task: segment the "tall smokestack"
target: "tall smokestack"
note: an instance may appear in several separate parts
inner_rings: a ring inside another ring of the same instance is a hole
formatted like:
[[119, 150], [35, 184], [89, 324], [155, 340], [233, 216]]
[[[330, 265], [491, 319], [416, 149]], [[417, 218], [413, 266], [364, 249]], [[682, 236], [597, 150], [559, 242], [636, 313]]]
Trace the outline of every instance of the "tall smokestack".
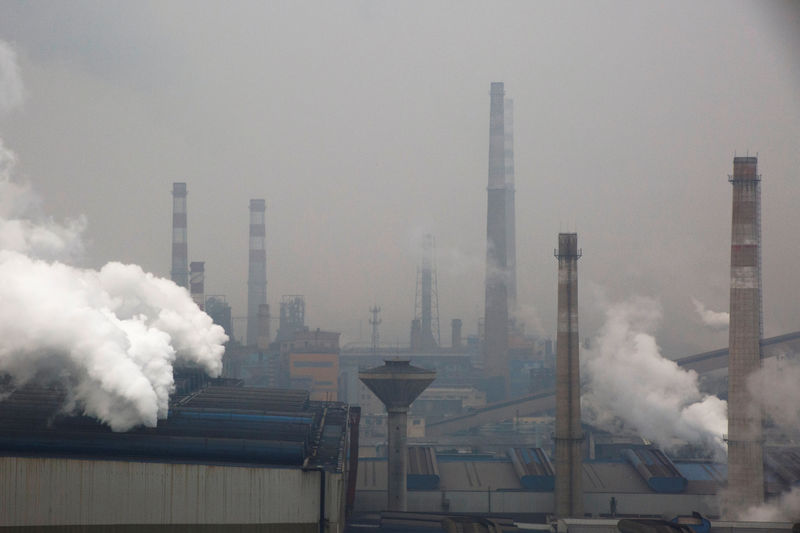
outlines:
[[174, 182], [172, 191], [173, 201], [172, 244], [172, 255], [171, 278], [173, 282], [182, 287], [189, 288], [188, 242], [187, 225], [187, 191], [185, 182]]
[[451, 346], [453, 350], [458, 350], [462, 349], [462, 319], [452, 319], [451, 323], [452, 335], [451, 342]]
[[271, 320], [269, 304], [260, 304], [258, 311], [259, 327], [257, 345], [259, 350], [263, 351], [268, 350], [270, 338], [270, 318]]
[[556, 513], [557, 517], [583, 517], [582, 465], [581, 448], [583, 437], [581, 425], [579, 359], [578, 304], [578, 286], [577, 263], [582, 254], [577, 245], [577, 233], [559, 233], [559, 249], [554, 253], [558, 260], [558, 305], [557, 328], [556, 395], [556, 429], [555, 433], [556, 455], [556, 476], [555, 493]]
[[190, 291], [192, 299], [202, 311], [204, 308], [205, 297], [204, 292], [204, 279], [205, 275], [204, 270], [204, 262], [191, 262], [190, 267]]
[[265, 199], [251, 199], [249, 207], [250, 211], [249, 238], [248, 304], [246, 339], [246, 345], [253, 346], [258, 345], [259, 333], [259, 306], [267, 304], [267, 296], [265, 236]]
[[432, 235], [426, 234], [423, 239], [423, 253], [421, 267], [418, 272], [418, 281], [417, 285], [415, 318], [420, 320], [419, 349], [423, 351], [434, 350], [438, 348], [439, 340], [439, 332], [438, 295], [436, 275], [434, 267], [434, 239]]
[[517, 296], [516, 250], [515, 243], [515, 169], [514, 165], [513, 116], [513, 99], [505, 99], [504, 120], [505, 183], [506, 187], [506, 258], [508, 275], [507, 282], [508, 305], [512, 314], [516, 312]]
[[762, 423], [760, 410], [756, 408], [747, 388], [747, 377], [760, 368], [760, 339], [762, 335], [761, 279], [760, 177], [757, 173], [757, 157], [734, 157], [734, 174], [728, 178], [733, 187], [732, 215], [731, 265], [729, 348], [728, 442], [728, 488], [724, 511], [727, 515], [763, 503], [764, 493]]
[[500, 82], [492, 82], [490, 94], [490, 131], [487, 220], [487, 262], [486, 266], [484, 354], [487, 379], [487, 401], [500, 401], [508, 397], [509, 368], [507, 359], [508, 345], [508, 299], [507, 295], [506, 206], [505, 160], [504, 109], [504, 84]]

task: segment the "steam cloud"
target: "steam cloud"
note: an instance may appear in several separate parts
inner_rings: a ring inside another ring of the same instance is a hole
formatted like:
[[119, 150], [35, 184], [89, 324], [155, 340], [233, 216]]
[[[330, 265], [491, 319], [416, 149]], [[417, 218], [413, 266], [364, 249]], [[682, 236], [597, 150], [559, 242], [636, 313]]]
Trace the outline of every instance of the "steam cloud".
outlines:
[[[82, 217], [61, 225], [41, 214], [37, 197], [28, 185], [14, 182], [13, 175], [16, 157], [0, 140], [0, 302], [0, 374], [10, 375], [16, 387], [35, 379], [65, 384], [68, 394], [67, 411], [80, 411], [103, 421], [116, 431], [124, 431], [140, 424], [155, 426], [158, 418], [167, 416], [169, 395], [174, 387], [172, 365], [177, 358], [197, 364], [213, 376], [219, 375], [226, 336], [223, 330], [195, 305], [187, 291], [171, 282], [146, 273], [138, 266], [110, 262], [98, 271], [73, 267], [62, 261], [77, 258], [82, 251], [81, 234], [86, 224]], [[0, 41], [0, 112], [19, 103], [22, 97], [22, 86], [13, 50]]]
[[767, 414], [775, 425], [785, 430], [796, 432], [800, 431], [800, 390], [797, 385], [800, 381], [800, 362], [779, 357], [762, 359], [762, 367], [749, 376], [747, 383], [749, 393], [754, 402], [762, 411]]
[[653, 299], [639, 297], [611, 306], [606, 313], [606, 319], [592, 348], [585, 351], [583, 371], [587, 381], [583, 402], [586, 418], [596, 425], [615, 431], [631, 430], [668, 449], [676, 438], [710, 447], [718, 456], [725, 453], [723, 435], [727, 429], [727, 403], [719, 398], [699, 393], [697, 372], [683, 370], [674, 362], [663, 357], [652, 333], [662, 318], [661, 306]]
[[692, 299], [695, 309], [704, 324], [714, 329], [724, 329], [728, 327], [729, 323], [729, 313], [725, 312], [719, 312], [707, 309], [703, 303], [693, 297]]
[[749, 509], [741, 513], [738, 517], [739, 520], [759, 522], [795, 522], [800, 521], [800, 488], [794, 487], [788, 492], [782, 494], [774, 500]]

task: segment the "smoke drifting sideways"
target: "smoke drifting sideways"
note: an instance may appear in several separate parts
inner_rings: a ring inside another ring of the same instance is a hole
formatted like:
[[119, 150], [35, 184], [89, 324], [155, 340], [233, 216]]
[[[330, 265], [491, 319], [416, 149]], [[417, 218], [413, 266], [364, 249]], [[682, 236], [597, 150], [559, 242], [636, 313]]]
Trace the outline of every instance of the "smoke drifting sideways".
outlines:
[[636, 297], [629, 300], [609, 306], [606, 312], [606, 319], [590, 349], [582, 351], [582, 373], [585, 380], [582, 405], [584, 420], [601, 428], [620, 433], [633, 432], [667, 449], [672, 449], [682, 441], [703, 447], [719, 459], [727, 453], [722, 435], [727, 431], [727, 403], [714, 396], [700, 393], [697, 372], [683, 370], [674, 362], [663, 357], [653, 334], [662, 318], [661, 306], [652, 298]]
[[[172, 282], [146, 273], [138, 266], [110, 262], [98, 271], [71, 266], [67, 263], [82, 253], [81, 234], [86, 225], [82, 217], [60, 225], [40, 212], [38, 200], [30, 186], [14, 180], [15, 155], [0, 141], [0, 302], [0, 375], [10, 376], [12, 389], [33, 381], [62, 384], [68, 393], [63, 412], [79, 412], [99, 419], [116, 431], [125, 431], [139, 425], [154, 426], [167, 415], [169, 395], [174, 390], [173, 363], [178, 359], [197, 364], [212, 376], [220, 375], [226, 335], [223, 330], [195, 305], [188, 292]], [[14, 77], [18, 72], [12, 48], [0, 41], [0, 105], [22, 99], [8, 90], [23, 86]]]
[[796, 522], [800, 521], [800, 488], [794, 486], [791, 490], [780, 495], [776, 498], [759, 506], [752, 507], [736, 515], [738, 520], [756, 522]]
[[[800, 362], [782, 355], [762, 359], [762, 367], [748, 377], [747, 386], [755, 407], [759, 408], [766, 416], [771, 432], [779, 431], [784, 433], [783, 438], [796, 442], [800, 435], [800, 391], [797, 386], [800, 381]], [[796, 522], [800, 521], [800, 487], [793, 487], [792, 489], [761, 505], [743, 511], [736, 517], [740, 520], [753, 521], [787, 521]]]
[[720, 312], [707, 309], [703, 303], [693, 297], [692, 300], [693, 304], [704, 325], [717, 330], [723, 330], [728, 328], [729, 324], [729, 313], [725, 312]]

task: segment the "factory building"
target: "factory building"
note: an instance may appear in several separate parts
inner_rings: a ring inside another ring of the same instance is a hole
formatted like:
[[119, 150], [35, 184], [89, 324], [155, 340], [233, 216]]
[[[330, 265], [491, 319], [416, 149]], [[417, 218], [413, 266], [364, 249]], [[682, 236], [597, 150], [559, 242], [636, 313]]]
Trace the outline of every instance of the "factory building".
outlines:
[[312, 400], [325, 401], [336, 401], [338, 397], [339, 371], [339, 341], [340, 333], [317, 330], [311, 331], [298, 331], [293, 334], [292, 340], [282, 343], [281, 348], [281, 357], [286, 360], [289, 373], [289, 383], [291, 388], [309, 390]]
[[142, 528], [152, 531], [184, 531], [189, 530], [291, 532], [340, 532], [344, 529], [346, 509], [353, 507], [354, 485], [348, 490], [349, 472], [356, 466], [346, 458], [351, 435], [357, 440], [358, 411], [338, 402], [313, 402], [306, 391], [245, 388], [225, 381], [218, 385], [210, 384], [173, 399], [168, 419], [160, 420], [156, 428], [137, 428], [125, 433], [115, 433], [93, 419], [59, 414], [66, 397], [62, 389], [28, 387], [14, 391], [0, 403], [0, 527], [45, 526], [71, 526], [86, 531], [129, 531]]
[[[495, 513], [501, 516], [519, 516], [527, 514], [554, 515], [556, 510], [555, 491], [555, 469], [548, 452], [537, 448], [510, 447], [503, 453], [457, 453], [439, 450], [446, 447], [409, 446], [407, 481], [407, 510], [418, 513]], [[584, 461], [581, 467], [583, 494], [582, 502], [583, 512], [579, 517], [605, 518], [642, 516], [665, 518], [697, 512], [714, 519], [721, 517], [719, 495], [726, 484], [726, 464], [706, 460], [673, 460], [656, 448], [639, 443], [626, 443], [618, 445], [596, 444], [592, 452], [594, 459]], [[387, 471], [385, 458], [362, 457], [359, 461], [356, 495], [356, 513], [378, 512], [386, 496]], [[771, 449], [768, 454], [776, 468], [767, 465], [767, 495], [776, 496], [800, 480], [800, 469], [791, 466], [800, 449]]]

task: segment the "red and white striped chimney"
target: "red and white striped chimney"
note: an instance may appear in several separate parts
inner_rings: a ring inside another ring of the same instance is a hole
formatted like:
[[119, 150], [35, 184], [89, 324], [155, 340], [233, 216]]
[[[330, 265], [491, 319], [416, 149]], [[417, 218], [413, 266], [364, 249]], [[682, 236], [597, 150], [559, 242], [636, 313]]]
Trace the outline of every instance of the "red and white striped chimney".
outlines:
[[747, 378], [761, 367], [760, 341], [762, 332], [760, 193], [760, 177], [757, 173], [757, 157], [734, 157], [734, 174], [728, 177], [733, 186], [729, 345], [728, 444], [728, 489], [723, 511], [727, 516], [764, 502], [762, 419], [760, 410], [754, 403], [747, 389]]
[[172, 191], [173, 201], [172, 244], [172, 254], [171, 277], [172, 281], [182, 287], [189, 288], [188, 247], [187, 220], [187, 191], [185, 182], [174, 182]]

